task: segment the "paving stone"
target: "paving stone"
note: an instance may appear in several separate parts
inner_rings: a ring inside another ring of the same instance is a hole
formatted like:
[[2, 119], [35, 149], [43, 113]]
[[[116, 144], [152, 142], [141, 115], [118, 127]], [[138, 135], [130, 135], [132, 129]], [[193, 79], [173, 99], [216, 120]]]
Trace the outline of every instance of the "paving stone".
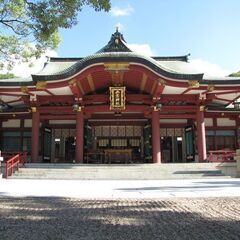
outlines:
[[128, 239], [133, 240], [146, 239], [181, 240], [193, 240], [197, 239], [212, 240], [240, 240], [240, 198], [188, 198], [145, 200], [134, 199], [122, 200], [98, 200], [96, 199], [84, 200], [69, 198], [14, 198], [2, 197], [0, 200], [0, 240], [20, 240], [24, 239], [51, 240], [111, 240], [124, 240]]

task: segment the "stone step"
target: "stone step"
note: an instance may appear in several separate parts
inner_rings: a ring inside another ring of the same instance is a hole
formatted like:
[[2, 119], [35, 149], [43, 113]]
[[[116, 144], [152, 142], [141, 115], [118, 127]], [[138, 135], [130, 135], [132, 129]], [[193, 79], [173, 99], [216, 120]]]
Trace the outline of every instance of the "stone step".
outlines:
[[68, 179], [89, 180], [140, 180], [144, 180], [165, 179], [192, 179], [207, 178], [228, 177], [224, 176], [220, 173], [216, 173], [214, 174], [180, 174], [176, 176], [177, 175], [169, 174], [161, 174], [163, 175], [157, 174], [148, 175], [138, 174], [119, 175], [105, 174], [76, 174], [70, 175], [48, 174], [44, 174], [26, 175], [16, 174], [12, 176], [12, 178], [23, 179]]
[[70, 179], [93, 180], [134, 180], [170, 179], [188, 179], [209, 178], [224, 177], [220, 170], [217, 169], [217, 164], [207, 163], [200, 164], [192, 163], [194, 164], [162, 164], [158, 165], [154, 164], [125, 165], [95, 165], [73, 164], [27, 164], [12, 176], [12, 178], [25, 179]]
[[200, 168], [217, 168], [215, 167], [219, 165], [219, 163], [187, 163], [159, 164], [129, 164], [125, 165], [113, 164], [38, 164], [33, 163], [29, 164], [25, 164], [25, 168], [49, 169], [49, 168], [56, 169], [58, 168], [63, 169], [68, 169], [89, 168], [117, 168], [124, 168], [122, 169], [131, 168], [155, 168], [153, 169], [160, 168], [175, 168], [173, 169], [180, 168], [188, 168], [186, 169], [193, 168], [193, 169]]

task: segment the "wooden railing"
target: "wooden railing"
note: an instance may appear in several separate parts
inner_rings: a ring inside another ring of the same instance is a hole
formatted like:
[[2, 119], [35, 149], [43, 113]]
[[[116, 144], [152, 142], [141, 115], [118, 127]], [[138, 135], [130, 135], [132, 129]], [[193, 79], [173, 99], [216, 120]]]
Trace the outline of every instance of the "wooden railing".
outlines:
[[6, 161], [6, 168], [5, 166], [6, 172], [6, 178], [7, 178], [13, 174], [16, 169], [18, 171], [20, 163], [22, 166], [27, 160], [27, 152], [22, 152], [17, 154], [13, 156], [12, 157], [13, 153], [6, 153], [6, 152], [2, 154], [6, 159], [8, 155], [11, 158]]

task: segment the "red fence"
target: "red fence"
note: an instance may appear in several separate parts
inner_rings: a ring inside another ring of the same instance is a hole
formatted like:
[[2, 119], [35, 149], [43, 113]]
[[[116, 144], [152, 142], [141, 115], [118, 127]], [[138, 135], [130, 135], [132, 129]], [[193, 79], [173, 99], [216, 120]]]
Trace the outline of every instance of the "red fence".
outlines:
[[23, 165], [27, 160], [27, 152], [16, 153], [4, 152], [2, 154], [5, 158], [9, 158], [6, 162], [6, 178], [7, 178], [13, 174], [16, 169], [18, 171], [20, 163], [21, 164]]
[[209, 162], [235, 162], [234, 157], [236, 153], [234, 152], [236, 151], [230, 150], [212, 150], [214, 151], [209, 151], [209, 158], [208, 156]]

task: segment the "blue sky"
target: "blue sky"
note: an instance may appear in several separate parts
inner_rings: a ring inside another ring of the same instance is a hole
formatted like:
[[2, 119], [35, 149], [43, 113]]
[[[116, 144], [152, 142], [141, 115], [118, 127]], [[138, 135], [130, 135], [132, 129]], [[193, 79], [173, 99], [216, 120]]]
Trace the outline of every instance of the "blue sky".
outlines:
[[94, 10], [88, 7], [84, 7], [78, 18], [79, 24], [71, 29], [60, 31], [62, 41], [57, 51], [59, 56], [64, 57], [82, 57], [94, 53], [107, 43], [117, 24], [120, 25], [120, 29], [128, 43], [141, 45], [147, 44], [154, 55], [162, 56], [169, 55], [183, 55], [191, 53], [191, 60], [196, 59], [213, 64], [217, 64], [220, 68], [231, 71], [240, 70], [240, 0], [234, 0], [140, 0], [112, 0], [112, 11], [108, 13], [104, 12], [94, 12]]
[[[70, 29], [61, 29], [60, 33], [62, 41], [58, 49], [54, 51], [49, 51], [45, 54], [49, 56], [72, 57], [84, 57], [94, 53], [106, 45], [118, 25], [127, 42], [133, 48], [145, 54], [157, 56], [169, 56], [184, 55], [190, 53], [190, 63], [192, 68], [195, 72], [204, 73], [210, 76], [226, 76], [233, 72], [240, 71], [240, 0], [112, 0], [112, 10], [109, 12], [95, 12], [92, 8], [85, 6], [78, 16], [78, 24]], [[46, 61], [45, 55], [42, 58], [34, 62], [33, 67], [29, 68], [29, 64], [25, 63], [15, 66], [13, 70], [15, 75], [25, 77], [40, 71]], [[5, 68], [2, 72], [8, 72]]]

